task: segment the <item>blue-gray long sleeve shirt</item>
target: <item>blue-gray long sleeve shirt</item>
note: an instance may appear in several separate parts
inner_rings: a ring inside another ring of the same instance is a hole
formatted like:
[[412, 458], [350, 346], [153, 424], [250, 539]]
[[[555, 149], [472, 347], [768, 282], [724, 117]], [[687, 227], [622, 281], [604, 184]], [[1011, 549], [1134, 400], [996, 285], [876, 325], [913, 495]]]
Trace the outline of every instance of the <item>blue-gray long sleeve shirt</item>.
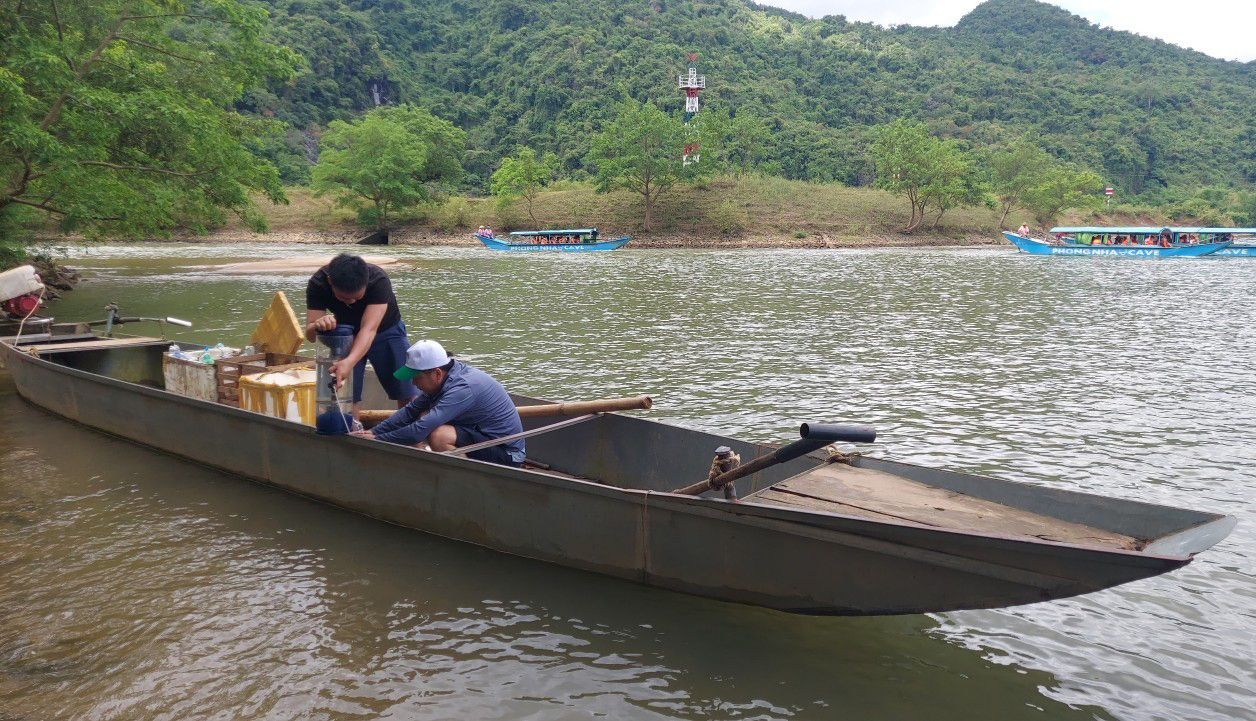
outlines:
[[[420, 392], [416, 398], [373, 429], [376, 439], [403, 445], [414, 445], [427, 438], [434, 429], [441, 425], [461, 426], [475, 429], [491, 438], [497, 438], [522, 432], [522, 425], [515, 405], [502, 385], [486, 372], [455, 360], [454, 365], [441, 387], [431, 395]], [[524, 458], [525, 446], [523, 438], [500, 444], [510, 455], [520, 461]]]

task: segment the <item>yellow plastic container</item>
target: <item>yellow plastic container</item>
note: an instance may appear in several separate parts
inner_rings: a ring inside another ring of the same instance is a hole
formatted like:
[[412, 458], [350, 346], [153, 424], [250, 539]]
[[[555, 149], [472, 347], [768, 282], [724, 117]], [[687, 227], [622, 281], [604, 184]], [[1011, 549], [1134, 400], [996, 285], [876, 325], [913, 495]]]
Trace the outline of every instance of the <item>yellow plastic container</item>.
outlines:
[[315, 390], [316, 372], [311, 369], [289, 369], [241, 376], [239, 382], [240, 408], [312, 426], [315, 421], [316, 395]]

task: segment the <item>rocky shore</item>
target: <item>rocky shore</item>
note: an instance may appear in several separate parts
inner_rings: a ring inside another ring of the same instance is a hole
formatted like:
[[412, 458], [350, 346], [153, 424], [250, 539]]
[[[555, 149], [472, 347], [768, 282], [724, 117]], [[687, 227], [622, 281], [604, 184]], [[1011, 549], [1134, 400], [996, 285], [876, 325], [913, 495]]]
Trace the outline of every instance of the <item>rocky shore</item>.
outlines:
[[44, 300], [54, 300], [60, 298], [62, 293], [73, 289], [81, 280], [80, 274], [72, 269], [47, 260], [39, 259], [30, 263], [35, 269], [45, 286]]

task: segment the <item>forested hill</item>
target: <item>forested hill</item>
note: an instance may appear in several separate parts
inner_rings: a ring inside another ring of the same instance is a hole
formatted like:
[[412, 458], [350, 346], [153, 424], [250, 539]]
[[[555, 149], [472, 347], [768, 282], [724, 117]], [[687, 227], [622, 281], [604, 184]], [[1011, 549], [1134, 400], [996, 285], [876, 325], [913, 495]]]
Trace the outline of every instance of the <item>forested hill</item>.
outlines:
[[1024, 0], [989, 0], [952, 28], [880, 27], [832, 16], [816, 20], [739, 0], [293, 0], [267, 0], [278, 40], [303, 54], [309, 63], [295, 83], [250, 94], [244, 109], [277, 116], [291, 125], [286, 148], [270, 148], [288, 179], [301, 177], [300, 152], [308, 156], [318, 129], [334, 118], [348, 119], [379, 102], [421, 104], [468, 131], [468, 183], [481, 186], [502, 156], [519, 144], [557, 153], [566, 175], [581, 177], [589, 144], [623, 97], [652, 101], [667, 111], [684, 106], [676, 75], [685, 71], [687, 52], [699, 54], [698, 70], [707, 76], [703, 113], [748, 113], [764, 118], [772, 132], [762, 161], [768, 171], [793, 178], [861, 184], [866, 177], [867, 129], [900, 117], [923, 120], [940, 135], [986, 149], [1029, 134], [1054, 155], [1092, 169], [1127, 196], [1209, 186], [1245, 186], [1256, 174], [1256, 65], [1227, 62], [1140, 36], [1101, 28], [1052, 5]]

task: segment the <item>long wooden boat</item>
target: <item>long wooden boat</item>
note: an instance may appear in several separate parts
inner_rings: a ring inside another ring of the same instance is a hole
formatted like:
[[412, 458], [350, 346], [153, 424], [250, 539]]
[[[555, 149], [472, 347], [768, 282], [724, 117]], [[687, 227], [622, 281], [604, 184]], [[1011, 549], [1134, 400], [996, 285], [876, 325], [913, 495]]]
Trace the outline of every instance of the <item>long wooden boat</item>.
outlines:
[[[22, 398], [72, 421], [215, 468], [406, 527], [518, 555], [681, 592], [797, 613], [831, 615], [899, 614], [1008, 606], [1073, 596], [1172, 571], [1226, 536], [1236, 523], [1232, 517], [922, 467], [859, 455], [835, 462], [816, 451], [761, 469], [735, 482], [738, 500], [676, 493], [673, 489], [707, 478], [716, 449], [724, 445], [751, 465], [778, 448], [615, 413], [590, 414], [567, 419], [525, 418], [529, 464], [518, 470], [468, 459], [457, 450], [443, 454], [348, 436], [321, 436], [308, 426], [169, 392], [163, 388], [162, 358], [168, 339], [85, 339], [77, 335], [0, 341], [0, 354]], [[540, 403], [517, 395], [520, 406]]]
[[1198, 257], [1213, 254], [1231, 245], [1232, 241], [1202, 244], [1164, 247], [1157, 245], [1131, 244], [1127, 245], [1113, 244], [1085, 244], [1061, 240], [1053, 242], [1026, 237], [1010, 232], [1004, 231], [1003, 236], [1023, 252], [1038, 255], [1135, 257], [1148, 258], [1183, 257]]
[[626, 235], [610, 240], [599, 240], [597, 228], [573, 229], [511, 232], [507, 241], [478, 232], [473, 236], [489, 249], [524, 252], [582, 252], [612, 250], [625, 246], [632, 238]]
[[1171, 247], [1194, 246], [1230, 241], [1230, 245], [1217, 250], [1209, 255], [1231, 257], [1256, 257], [1256, 228], [1225, 227], [1172, 226], [1150, 227], [1146, 226], [1110, 227], [1089, 226], [1085, 227], [1053, 227], [1049, 233], [1066, 243], [1089, 244], [1104, 247], [1112, 246], [1115, 238], [1133, 239], [1142, 242], [1148, 237], [1157, 238], [1168, 234]]

